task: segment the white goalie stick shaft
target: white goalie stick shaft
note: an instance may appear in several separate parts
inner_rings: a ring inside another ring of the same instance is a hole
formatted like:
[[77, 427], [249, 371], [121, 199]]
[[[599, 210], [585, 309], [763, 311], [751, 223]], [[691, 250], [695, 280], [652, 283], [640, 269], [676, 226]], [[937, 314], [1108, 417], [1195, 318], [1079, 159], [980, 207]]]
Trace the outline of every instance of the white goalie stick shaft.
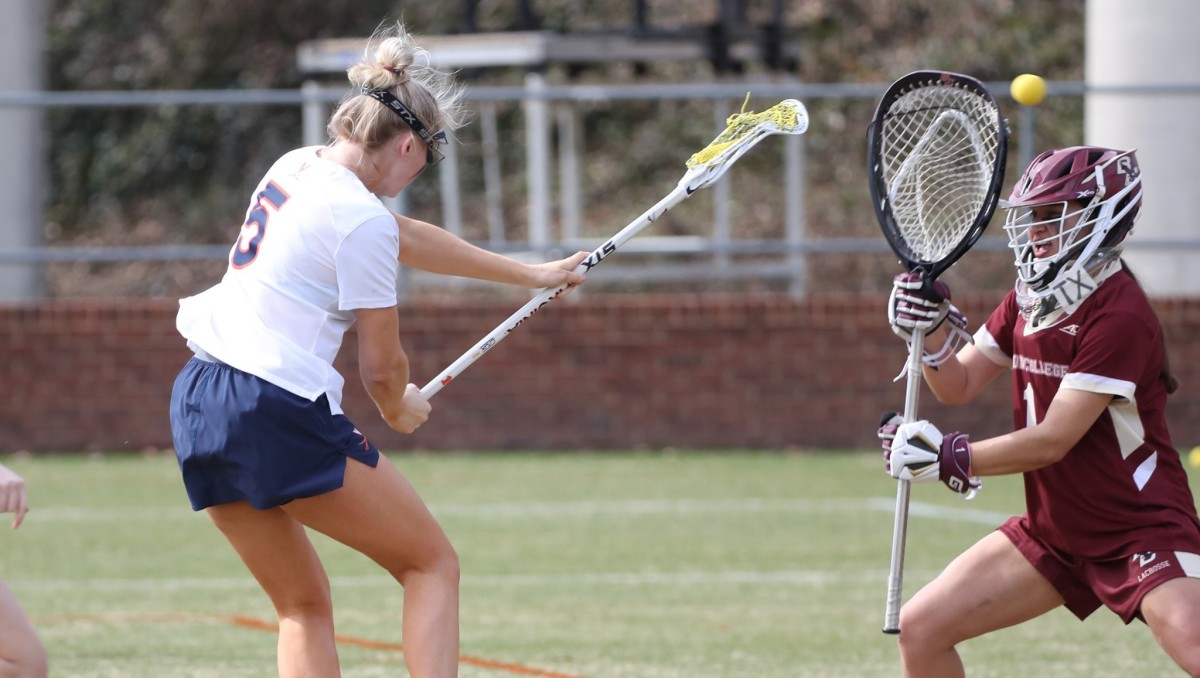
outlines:
[[[715, 182], [746, 152], [764, 138], [773, 134], [801, 134], [807, 130], [808, 122], [807, 110], [801, 102], [789, 98], [761, 115], [769, 116], [772, 111], [788, 111], [792, 115], [785, 128], [769, 117], [744, 133], [726, 137], [734, 128], [733, 117], [728, 128], [688, 163], [689, 169], [670, 193], [586, 257], [574, 271], [585, 272], [598, 265], [627, 241], [675, 205], [689, 197], [696, 191]], [[567, 290], [569, 286], [564, 284], [553, 288], [545, 288], [458, 358], [421, 389], [421, 395], [427, 399], [433, 396], [544, 306]]]
[[[901, 602], [903, 583], [903, 569], [905, 556], [911, 485], [910, 480], [897, 480], [897, 487], [891, 552], [883, 632], [891, 634], [899, 633], [899, 613]], [[925, 331], [921, 329], [913, 329], [907, 368], [906, 393], [902, 420], [906, 423], [916, 420], [922, 375], [921, 361]]]

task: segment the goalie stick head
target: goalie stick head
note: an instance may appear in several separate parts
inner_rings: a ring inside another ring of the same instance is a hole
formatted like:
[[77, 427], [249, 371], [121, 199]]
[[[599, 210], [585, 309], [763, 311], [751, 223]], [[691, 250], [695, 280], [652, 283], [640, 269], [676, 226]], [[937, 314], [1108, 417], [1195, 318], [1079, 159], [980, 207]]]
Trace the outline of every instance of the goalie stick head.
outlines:
[[869, 186], [876, 215], [887, 240], [908, 271], [919, 271], [929, 278], [936, 278], [976, 242], [993, 215], [1003, 180], [1007, 150], [1008, 129], [993, 95], [977, 80], [969, 76], [941, 71], [916, 71], [899, 79], [883, 94], [868, 130], [868, 158]]

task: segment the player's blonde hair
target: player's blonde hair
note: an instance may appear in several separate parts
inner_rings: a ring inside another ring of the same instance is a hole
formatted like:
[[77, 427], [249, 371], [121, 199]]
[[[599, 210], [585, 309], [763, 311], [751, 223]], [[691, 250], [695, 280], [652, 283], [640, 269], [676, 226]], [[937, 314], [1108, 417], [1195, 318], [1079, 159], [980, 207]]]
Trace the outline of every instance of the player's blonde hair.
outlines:
[[409, 127], [395, 112], [363, 92], [371, 89], [387, 91], [408, 107], [432, 135], [443, 131], [448, 136], [465, 123], [466, 115], [462, 100], [463, 88], [455, 82], [452, 74], [437, 70], [430, 65], [428, 52], [419, 46], [401, 23], [378, 28], [368, 42], [362, 61], [350, 67], [347, 73], [354, 90], [343, 100], [330, 119], [326, 129], [331, 140], [355, 142], [368, 151], [375, 150]]

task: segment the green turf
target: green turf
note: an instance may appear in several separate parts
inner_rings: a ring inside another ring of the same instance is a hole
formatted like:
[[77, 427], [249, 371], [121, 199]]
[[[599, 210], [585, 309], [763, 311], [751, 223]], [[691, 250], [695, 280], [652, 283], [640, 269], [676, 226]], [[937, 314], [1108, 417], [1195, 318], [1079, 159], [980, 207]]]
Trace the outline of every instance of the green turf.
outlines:
[[[394, 456], [395, 461], [424, 496], [451, 536], [462, 560], [462, 652], [469, 657], [565, 675], [601, 677], [858, 677], [899, 675], [894, 639], [880, 633], [895, 491], [876, 453], [730, 453], [658, 454], [491, 454]], [[207, 518], [189, 511], [172, 456], [55, 456], [2, 460], [27, 478], [34, 509], [18, 532], [0, 528], [0, 571], [35, 620], [51, 655], [53, 674], [61, 677], [266, 676], [274, 673], [274, 634], [229, 623], [232, 614], [271, 621], [270, 604]], [[961, 646], [971, 676], [1071, 676], [1177, 675], [1141, 623], [1126, 627], [1103, 610], [1082, 624], [1063, 611]], [[989, 479], [977, 500], [966, 504], [939, 486], [914, 487], [906, 573], [906, 597], [999, 520], [1023, 507], [1019, 478]], [[366, 559], [317, 535], [315, 540], [332, 578], [339, 634], [363, 640], [400, 643], [401, 590]], [[340, 648], [345, 676], [406, 676], [400, 652], [345, 644]], [[464, 663], [462, 676], [537, 675]]]

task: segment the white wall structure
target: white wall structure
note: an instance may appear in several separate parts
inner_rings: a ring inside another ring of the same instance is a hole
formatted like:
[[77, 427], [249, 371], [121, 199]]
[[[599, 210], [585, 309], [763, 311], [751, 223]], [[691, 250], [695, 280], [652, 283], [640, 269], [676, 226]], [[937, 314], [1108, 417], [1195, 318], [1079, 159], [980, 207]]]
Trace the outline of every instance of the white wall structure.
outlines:
[[[19, 249], [33, 247], [41, 243], [44, 224], [44, 170], [42, 124], [44, 110], [37, 107], [0, 107], [0, 147], [6, 149], [0, 155], [0, 249]], [[19, 92], [43, 90], [43, 0], [3, 0], [0, 4], [0, 91]], [[33, 299], [41, 296], [43, 287], [40, 265], [35, 263], [0, 263], [0, 302]]]
[[[1196, 34], [1200, 21], [1200, 3], [1195, 0], [1088, 0], [1086, 16], [1086, 77], [1089, 87], [1129, 88], [1088, 94], [1085, 109], [1085, 139], [1088, 144], [1120, 148], [1136, 148], [1145, 186], [1141, 216], [1124, 257], [1151, 296], [1179, 296], [1200, 294], [1200, 247], [1186, 247], [1144, 249], [1133, 246], [1136, 241], [1200, 240], [1200, 217], [1197, 213], [1197, 169], [1200, 158], [1200, 117], [1200, 42]], [[1191, 85], [1189, 92], [1171, 92], [1158, 86]]]

